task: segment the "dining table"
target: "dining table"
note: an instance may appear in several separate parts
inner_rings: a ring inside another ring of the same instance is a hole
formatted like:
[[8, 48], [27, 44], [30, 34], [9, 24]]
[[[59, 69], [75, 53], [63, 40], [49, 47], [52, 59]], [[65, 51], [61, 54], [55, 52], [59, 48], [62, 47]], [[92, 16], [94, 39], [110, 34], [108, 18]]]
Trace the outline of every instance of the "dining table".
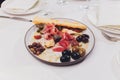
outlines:
[[[118, 42], [112, 42], [106, 39], [101, 33], [101, 31], [96, 28], [87, 20], [82, 17], [81, 19], [81, 11], [78, 3], [72, 3], [70, 4], [62, 5], [62, 7], [58, 5], [57, 8], [51, 5], [49, 5], [50, 10], [48, 11], [51, 11], [51, 14], [47, 16], [43, 15], [41, 11], [35, 14], [19, 16], [16, 17], [21, 17], [26, 18], [31, 20], [36, 16], [41, 16], [53, 18], [67, 18], [77, 20], [87, 25], [93, 31], [95, 38], [95, 44], [94, 48], [88, 57], [82, 62], [74, 65], [68, 66], [61, 66], [63, 67], [49, 65], [42, 62], [34, 58], [27, 50], [25, 46], [24, 40], [25, 36], [26, 33], [31, 26], [34, 25], [32, 22], [27, 22], [15, 20], [10, 19], [0, 18], [0, 80], [116, 80], [118, 79], [116, 76], [112, 67], [112, 61], [115, 54], [120, 53], [120, 43]], [[0, 15], [9, 16], [15, 16], [17, 15], [12, 15], [5, 13], [0, 7]]]

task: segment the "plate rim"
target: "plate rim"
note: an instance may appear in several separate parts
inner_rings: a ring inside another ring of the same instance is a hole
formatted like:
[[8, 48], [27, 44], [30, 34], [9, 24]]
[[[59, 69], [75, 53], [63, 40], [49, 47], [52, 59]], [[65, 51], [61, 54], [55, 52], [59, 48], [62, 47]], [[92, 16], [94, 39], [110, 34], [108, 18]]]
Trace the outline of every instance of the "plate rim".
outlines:
[[38, 60], [40, 60], [40, 61], [45, 63], [49, 65], [58, 66], [68, 66], [73, 65], [79, 63], [80, 63], [86, 59], [89, 54], [90, 56], [90, 54], [93, 50], [94, 49], [96, 40], [95, 41], [95, 36], [92, 30], [85, 24], [79, 21], [67, 18], [51, 18], [54, 19], [60, 19], [69, 20], [73, 21], [78, 22], [86, 26], [87, 26], [87, 27], [90, 31], [92, 34], [94, 40], [93, 43], [94, 41], [92, 48], [88, 53], [88, 54], [81, 58], [77, 60], [70, 62], [59, 63], [53, 62], [49, 62], [41, 59], [36, 56], [32, 53], [31, 52], [28, 48], [27, 46], [29, 45], [26, 44], [26, 40], [27, 34], [35, 25], [33, 25], [29, 28], [25, 34], [24, 41], [25, 46], [28, 52], [34, 57]]
[[[1, 6], [1, 9], [4, 13], [17, 16], [22, 16], [29, 15], [37, 13], [41, 11], [41, 9], [38, 9], [34, 11], [30, 12], [29, 11], [25, 13], [17, 13], [6, 11], [6, 9], [5, 8]], [[37, 4], [35, 5], [38, 6], [39, 5], [40, 7], [41, 2], [40, 4], [40, 0], [39, 0]], [[1, 4], [2, 5], [5, 1]], [[34, 8], [33, 7], [33, 9], [34, 9]]]

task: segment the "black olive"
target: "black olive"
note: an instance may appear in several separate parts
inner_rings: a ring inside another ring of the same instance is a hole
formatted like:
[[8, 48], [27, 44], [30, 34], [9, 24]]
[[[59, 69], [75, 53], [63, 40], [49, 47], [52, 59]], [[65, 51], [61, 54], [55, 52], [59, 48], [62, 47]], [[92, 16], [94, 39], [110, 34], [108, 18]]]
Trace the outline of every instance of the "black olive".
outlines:
[[72, 53], [71, 55], [72, 59], [76, 60], [80, 58], [80, 53], [78, 52], [72, 52]]
[[89, 35], [85, 34], [81, 35], [80, 35], [75, 39], [79, 42], [88, 43], [89, 41]]
[[62, 56], [60, 58], [61, 63], [62, 62], [70, 62], [70, 56], [66, 55]]
[[83, 43], [88, 43], [89, 41], [90, 40], [86, 37], [83, 37], [82, 40]]
[[60, 31], [62, 31], [63, 27], [61, 26], [56, 25], [55, 27]]
[[85, 37], [89, 39], [89, 35], [85, 34], [83, 34], [82, 37]]
[[38, 34], [41, 30], [39, 29], [37, 30]]
[[41, 32], [39, 31], [43, 30], [44, 26], [44, 24], [39, 24], [35, 26], [39, 28], [38, 29], [37, 32]]
[[55, 42], [56, 43], [60, 41], [61, 40], [61, 36], [57, 35], [54, 35], [53, 38]]
[[81, 42], [82, 42], [82, 38], [83, 38], [81, 35], [77, 37], [76, 40], [76, 41]]
[[65, 55], [69, 55], [70, 56], [71, 55], [71, 51], [69, 50], [64, 50], [62, 53], [63, 57]]

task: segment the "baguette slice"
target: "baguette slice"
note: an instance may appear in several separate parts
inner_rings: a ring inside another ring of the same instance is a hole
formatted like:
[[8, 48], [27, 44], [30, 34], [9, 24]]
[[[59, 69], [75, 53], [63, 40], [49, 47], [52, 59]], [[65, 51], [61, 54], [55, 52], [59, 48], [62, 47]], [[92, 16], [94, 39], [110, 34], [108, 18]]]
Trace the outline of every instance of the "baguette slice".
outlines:
[[84, 25], [80, 23], [76, 22], [62, 21], [61, 20], [49, 19], [37, 17], [36, 16], [33, 20], [33, 22], [35, 25], [42, 24], [54, 23], [55, 25], [62, 26], [67, 28], [71, 28], [76, 29], [85, 30], [87, 27]]

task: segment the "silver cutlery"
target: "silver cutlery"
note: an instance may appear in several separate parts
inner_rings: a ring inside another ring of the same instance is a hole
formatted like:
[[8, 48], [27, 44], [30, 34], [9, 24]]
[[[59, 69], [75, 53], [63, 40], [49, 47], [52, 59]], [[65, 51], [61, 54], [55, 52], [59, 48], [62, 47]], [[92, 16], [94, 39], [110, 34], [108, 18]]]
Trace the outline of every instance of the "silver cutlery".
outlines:
[[103, 36], [108, 40], [111, 41], [116, 42], [120, 41], [120, 38], [111, 36], [110, 35], [105, 33], [106, 32], [102, 32]]
[[32, 22], [32, 20], [26, 19], [27, 18], [15, 17], [4, 16], [0, 16], [0, 18], [4, 18], [16, 20], [28, 22]]
[[116, 35], [120, 35], [120, 25], [106, 25], [104, 26], [98, 26], [97, 28], [104, 32]]
[[102, 33], [105, 38], [110, 41], [116, 42], [120, 41], [120, 25], [107, 25], [103, 26], [98, 26], [97, 29], [101, 30]]
[[[119, 39], [118, 36], [120, 37], [120, 29], [120, 25], [108, 25], [100, 26], [96, 26], [93, 24], [92, 25], [96, 27], [95, 28], [99, 30], [100, 30], [103, 35], [107, 40], [115, 42], [120, 41], [120, 38]], [[91, 24], [91, 23], [87, 18], [87, 22], [89, 22]], [[111, 37], [111, 35], [112, 35], [112, 36]]]

